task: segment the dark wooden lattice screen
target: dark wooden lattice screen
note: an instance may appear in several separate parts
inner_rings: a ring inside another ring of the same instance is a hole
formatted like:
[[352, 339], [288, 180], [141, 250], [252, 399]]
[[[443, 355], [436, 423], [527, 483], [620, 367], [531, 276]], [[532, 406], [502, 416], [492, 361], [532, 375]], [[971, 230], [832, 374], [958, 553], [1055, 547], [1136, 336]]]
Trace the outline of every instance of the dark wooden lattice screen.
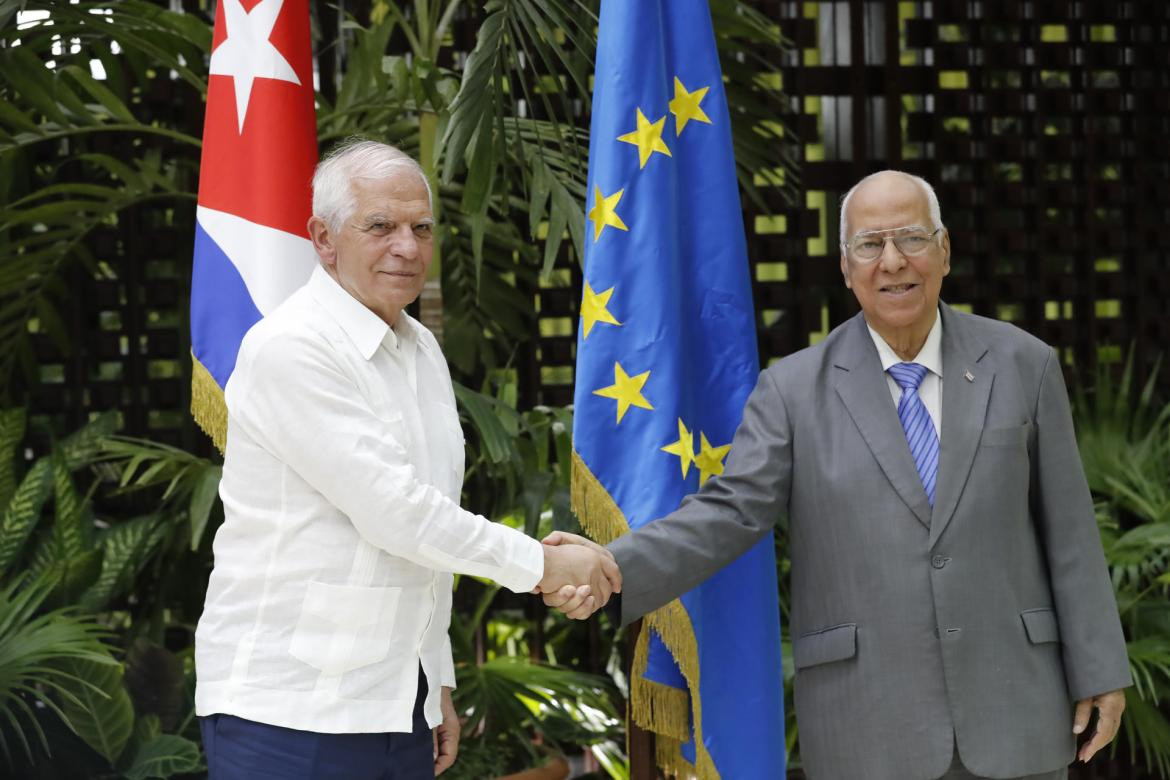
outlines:
[[[797, 207], [771, 192], [768, 212], [746, 208], [763, 362], [809, 345], [857, 309], [838, 272], [837, 205], [845, 189], [868, 172], [891, 166], [920, 174], [935, 184], [953, 241], [953, 272], [944, 285], [944, 299], [980, 314], [1012, 321], [1060, 348], [1066, 363], [1089, 371], [1100, 361], [1119, 361], [1132, 344], [1143, 376], [1170, 340], [1170, 259], [1170, 3], [1148, 0], [1059, 2], [1006, 0], [911, 2], [756, 0], [756, 4], [796, 44], [789, 61], [776, 63], [804, 158]], [[137, 224], [132, 213], [102, 237], [96, 255], [119, 256], [116, 278], [92, 281], [79, 275], [72, 281], [86, 290], [72, 316], [75, 351], [63, 358], [46, 336], [36, 339], [42, 377], [32, 394], [35, 411], [72, 428], [91, 410], [120, 408], [128, 431], [195, 447], [200, 440], [187, 415], [186, 294], [193, 212], [179, 203], [166, 224]], [[525, 402], [570, 403], [580, 274], [567, 266], [536, 293], [541, 332], [520, 362]], [[172, 98], [155, 111], [199, 111], [201, 107]], [[164, 84], [146, 100], [168, 101]], [[460, 27], [469, 51], [474, 26]], [[1162, 387], [1170, 387], [1170, 371], [1162, 371]]]
[[857, 309], [838, 272], [838, 205], [841, 195], [864, 174], [889, 166], [917, 173], [934, 183], [953, 242], [953, 272], [943, 285], [944, 299], [980, 314], [1012, 321], [1060, 348], [1066, 363], [1091, 369], [1098, 360], [1117, 361], [1132, 343], [1143, 372], [1148, 371], [1170, 335], [1165, 303], [1170, 290], [1166, 246], [1170, 221], [1170, 4], [1143, 2], [769, 2], [762, 5], [797, 45], [794, 58], [780, 69], [804, 147], [803, 208], [781, 212], [782, 219], [758, 222], [776, 233], [754, 236], [751, 251], [757, 272], [757, 304], [763, 315], [762, 352], [765, 359], [800, 349]]

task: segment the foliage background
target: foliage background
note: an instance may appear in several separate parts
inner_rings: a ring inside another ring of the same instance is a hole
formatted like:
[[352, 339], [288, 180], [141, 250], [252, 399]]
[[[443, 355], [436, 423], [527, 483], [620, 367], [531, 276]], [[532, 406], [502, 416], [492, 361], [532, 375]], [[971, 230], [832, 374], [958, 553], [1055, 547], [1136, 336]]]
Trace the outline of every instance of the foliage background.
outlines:
[[[215, 497], [219, 458], [189, 421], [186, 309], [211, 7], [204, 0], [0, 1], [0, 409], [0, 523], [0, 739], [17, 777], [198, 775], [201, 762], [192, 710], [191, 638], [210, 564], [210, 538], [223, 513]], [[917, 171], [938, 184], [948, 222], [973, 259], [948, 282], [952, 302], [1023, 325], [1053, 342], [1080, 371], [1079, 432], [1138, 678], [1117, 759], [1082, 776], [1137, 777], [1146, 768], [1170, 777], [1170, 619], [1166, 569], [1170, 522], [1170, 428], [1152, 346], [1169, 334], [1163, 313], [1165, 257], [1101, 231], [1127, 229], [1156, 243], [1170, 222], [1166, 156], [1155, 147], [1140, 167], [1126, 146], [1170, 129], [1153, 91], [1170, 94], [1158, 46], [1170, 31], [1167, 10], [1124, 2], [1089, 19], [1076, 4], [1052, 3], [1006, 22], [968, 17], [967, 4], [885, 4], [711, 0], [732, 107], [765, 360], [808, 344], [854, 310], [834, 271], [835, 197], [861, 174], [890, 164]], [[595, 3], [584, 0], [422, 0], [398, 2], [313, 3], [321, 148], [357, 131], [386, 139], [421, 157], [439, 187], [443, 331], [469, 441], [466, 505], [534, 534], [576, 526], [566, 507], [572, 352], [575, 330]], [[541, 762], [557, 748], [588, 751], [590, 768], [616, 778], [624, 774], [622, 639], [605, 620], [568, 625], [535, 603], [463, 577], [456, 592], [459, 706], [469, 715], [458, 776], [481, 778]], [[1038, 97], [1048, 110], [1033, 120], [1016, 95]], [[1088, 108], [1063, 107], [1065, 94], [1088, 96]], [[1003, 70], [984, 67], [984, 56], [1005, 57]], [[1131, 368], [1120, 361], [1129, 341], [1136, 345]], [[783, 575], [783, 528], [777, 537]]]

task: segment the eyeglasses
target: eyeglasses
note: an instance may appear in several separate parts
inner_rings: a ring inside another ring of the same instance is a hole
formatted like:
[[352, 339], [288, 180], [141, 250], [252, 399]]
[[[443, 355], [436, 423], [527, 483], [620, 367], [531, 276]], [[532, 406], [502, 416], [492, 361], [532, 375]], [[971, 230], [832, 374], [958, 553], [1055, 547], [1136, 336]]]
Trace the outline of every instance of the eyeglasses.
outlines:
[[883, 255], [886, 241], [892, 240], [900, 253], [905, 256], [919, 255], [927, 251], [942, 228], [938, 228], [928, 234], [925, 229], [917, 226], [903, 228], [859, 233], [843, 246], [855, 260], [865, 263], [873, 262]]

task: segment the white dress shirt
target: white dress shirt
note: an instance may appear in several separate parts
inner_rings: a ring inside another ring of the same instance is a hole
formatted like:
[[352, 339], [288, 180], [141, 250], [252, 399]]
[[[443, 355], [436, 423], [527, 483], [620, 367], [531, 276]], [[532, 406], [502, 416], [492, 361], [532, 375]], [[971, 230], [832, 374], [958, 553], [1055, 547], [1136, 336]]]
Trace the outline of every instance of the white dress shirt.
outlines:
[[936, 312], [935, 321], [919, 353], [910, 361], [903, 361], [880, 335], [867, 323], [867, 327], [877, 350], [892, 398], [896, 407], [901, 398], [903, 391], [888, 371], [890, 366], [904, 362], [913, 362], [925, 366], [928, 370], [918, 389], [918, 395], [925, 406], [934, 424], [936, 433], [941, 443], [941, 424], [942, 364], [941, 359], [942, 317]]
[[447, 366], [433, 335], [403, 311], [393, 329], [341, 288], [321, 267], [309, 282], [247, 333], [225, 393], [229, 422], [221, 494], [226, 517], [214, 540], [215, 562], [196, 636], [196, 714], [224, 713], [279, 726], [326, 733], [410, 732], [421, 663], [430, 688], [423, 711], [432, 728], [440, 723], [439, 686], [455, 684], [448, 629], [454, 571], [489, 578], [518, 593], [530, 591], [543, 576], [543, 556], [539, 542], [458, 506], [464, 471], [464, 441]]

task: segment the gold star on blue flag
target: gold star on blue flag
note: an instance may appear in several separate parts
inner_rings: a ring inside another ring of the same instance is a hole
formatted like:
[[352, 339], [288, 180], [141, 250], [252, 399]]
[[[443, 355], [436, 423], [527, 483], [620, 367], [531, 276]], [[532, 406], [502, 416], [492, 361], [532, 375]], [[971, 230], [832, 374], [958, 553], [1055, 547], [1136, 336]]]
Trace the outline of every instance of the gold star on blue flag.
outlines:
[[[576, 366], [573, 475], [574, 507], [589, 533], [605, 541], [673, 511], [687, 494], [717, 483], [758, 370], [755, 319], [727, 105], [707, 0], [602, 0], [592, 112], [587, 210], [595, 228], [585, 247], [585, 292]], [[785, 750], [779, 615], [774, 551], [770, 537], [683, 598], [649, 615], [635, 658], [631, 694], [633, 719], [658, 733], [664, 769], [705, 779], [748, 780], [783, 777]]]

